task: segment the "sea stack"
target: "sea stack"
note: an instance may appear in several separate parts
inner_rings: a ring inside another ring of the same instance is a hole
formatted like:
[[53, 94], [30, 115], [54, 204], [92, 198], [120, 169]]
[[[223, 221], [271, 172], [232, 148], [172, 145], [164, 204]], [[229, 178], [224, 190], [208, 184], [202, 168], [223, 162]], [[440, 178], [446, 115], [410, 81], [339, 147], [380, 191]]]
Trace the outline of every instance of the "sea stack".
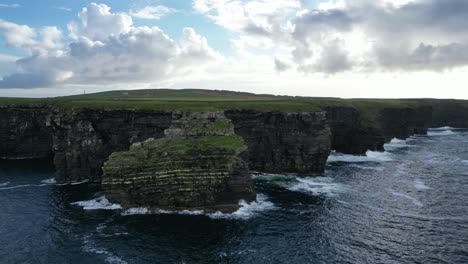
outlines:
[[222, 111], [215, 112], [196, 112], [192, 113], [174, 112], [172, 125], [164, 131], [166, 137], [158, 139], [151, 139], [138, 143], [133, 144], [128, 151], [116, 152], [111, 155], [103, 167], [102, 186], [105, 193], [110, 201], [120, 204], [124, 207], [147, 207], [153, 209], [176, 210], [195, 210], [232, 212], [238, 209], [240, 200], [251, 201], [255, 200], [255, 194], [248, 170], [248, 165], [244, 160], [247, 148], [242, 137], [235, 134], [231, 120], [226, 118]]

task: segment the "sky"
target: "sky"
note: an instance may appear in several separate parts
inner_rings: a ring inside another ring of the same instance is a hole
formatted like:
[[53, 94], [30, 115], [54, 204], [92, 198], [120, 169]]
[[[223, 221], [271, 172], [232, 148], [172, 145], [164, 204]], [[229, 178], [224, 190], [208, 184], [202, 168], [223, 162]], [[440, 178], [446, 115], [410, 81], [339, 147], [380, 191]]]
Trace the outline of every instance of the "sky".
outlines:
[[46, 97], [113, 90], [153, 88], [193, 88], [227, 90], [285, 95], [361, 98], [445, 98], [468, 99], [468, 1], [458, 0], [111, 0], [96, 1], [75, 0], [0, 0], [0, 96], [35, 97]]

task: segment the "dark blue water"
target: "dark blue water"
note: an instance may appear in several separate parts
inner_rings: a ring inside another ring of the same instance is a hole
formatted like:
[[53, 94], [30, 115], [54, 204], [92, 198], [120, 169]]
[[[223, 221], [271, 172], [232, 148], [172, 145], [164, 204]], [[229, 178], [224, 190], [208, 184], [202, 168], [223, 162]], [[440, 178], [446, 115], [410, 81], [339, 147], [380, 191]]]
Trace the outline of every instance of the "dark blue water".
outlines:
[[143, 209], [125, 212], [106, 202], [98, 188], [85, 183], [68, 186], [60, 186], [47, 179], [53, 178], [53, 168], [48, 161], [1, 161], [0, 166], [0, 263], [468, 263], [468, 132], [460, 130], [431, 131], [430, 136], [413, 138], [404, 142], [392, 142], [385, 153], [369, 153], [367, 158], [350, 156], [332, 155], [324, 177], [297, 178], [291, 175], [264, 175], [255, 177], [256, 189], [259, 194], [259, 203], [245, 206], [237, 214], [229, 215], [171, 214], [166, 213], [122, 215], [139, 212], [144, 213]]

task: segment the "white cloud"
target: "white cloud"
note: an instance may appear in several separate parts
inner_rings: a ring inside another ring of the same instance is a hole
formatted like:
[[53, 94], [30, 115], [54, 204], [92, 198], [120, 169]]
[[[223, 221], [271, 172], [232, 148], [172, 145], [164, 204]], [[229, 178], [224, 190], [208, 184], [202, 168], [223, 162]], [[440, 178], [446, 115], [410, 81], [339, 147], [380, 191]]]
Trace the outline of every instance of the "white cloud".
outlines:
[[0, 30], [7, 45], [17, 48], [27, 47], [35, 44], [36, 31], [32, 28], [26, 25], [20, 25], [6, 21], [0, 19]]
[[16, 4], [8, 4], [0, 3], [0, 8], [17, 8], [21, 7], [21, 5], [14, 3]]
[[[72, 39], [67, 42], [62, 33], [55, 27], [45, 27], [40, 32], [40, 38], [36, 36], [35, 30], [25, 26], [20, 26], [10, 22], [5, 22], [4, 38], [12, 45], [30, 50], [31, 56], [20, 59], [16, 62], [17, 68], [15, 72], [4, 77], [0, 83], [0, 87], [9, 88], [47, 87], [59, 85], [78, 85], [141, 84], [156, 82], [202, 70], [205, 66], [223, 59], [221, 55], [208, 46], [207, 39], [197, 34], [192, 28], [185, 28], [181, 39], [178, 43], [166, 35], [157, 27], [137, 27], [133, 26], [131, 17], [126, 14], [112, 13], [109, 7], [104, 5], [90, 4], [79, 13], [81, 24], [71, 23], [70, 27]], [[25, 37], [19, 39], [10, 33], [18, 28], [23, 29]]]
[[157, 6], [147, 6], [143, 8], [138, 10], [133, 11], [135, 10], [129, 11], [131, 16], [143, 19], [153, 19], [158, 20], [162, 18], [162, 17], [171, 13], [175, 12], [175, 10], [171, 8], [166, 7], [166, 6], [159, 5]]
[[100, 40], [105, 39], [110, 36], [115, 36], [120, 34], [129, 32], [131, 30], [133, 22], [130, 15], [123, 13], [110, 13], [110, 7], [104, 4], [91, 3], [79, 13], [79, 17], [81, 20], [81, 27], [78, 27], [75, 23], [71, 23], [69, 26], [72, 36], [79, 36], [88, 38], [92, 40]]

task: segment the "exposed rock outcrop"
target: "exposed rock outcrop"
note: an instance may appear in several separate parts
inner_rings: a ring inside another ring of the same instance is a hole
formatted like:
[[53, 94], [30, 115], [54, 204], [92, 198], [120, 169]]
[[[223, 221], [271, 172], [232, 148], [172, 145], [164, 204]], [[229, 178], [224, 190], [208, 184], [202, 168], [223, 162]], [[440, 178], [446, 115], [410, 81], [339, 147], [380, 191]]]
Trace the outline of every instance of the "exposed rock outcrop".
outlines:
[[466, 101], [456, 100], [432, 100], [431, 104], [432, 104], [434, 110], [433, 113], [433, 118], [432, 127], [441, 127], [448, 126], [458, 128], [468, 128], [468, 107]]
[[356, 108], [343, 106], [333, 106], [324, 108], [327, 113], [327, 117], [332, 133], [332, 149], [341, 153], [362, 155], [366, 153], [367, 150], [379, 151], [383, 151], [385, 140], [381, 130], [373, 123], [369, 123]]
[[107, 110], [84, 109], [80, 110], [55, 110], [51, 115], [50, 129], [53, 136], [54, 163], [56, 168], [56, 181], [61, 182], [72, 182], [88, 180], [92, 182], [100, 182], [102, 172], [101, 167], [112, 152], [127, 150], [132, 143], [141, 141], [151, 138], [160, 138], [164, 136], [164, 130], [170, 126], [172, 117], [171, 112], [135, 110]]
[[239, 199], [250, 201], [255, 200], [255, 195], [248, 171], [247, 163], [243, 161], [242, 155], [247, 148], [242, 138], [234, 134], [233, 126], [230, 120], [226, 118], [222, 112], [196, 113], [182, 113], [174, 112], [172, 126], [165, 131], [165, 137], [160, 139], [150, 139], [140, 143], [133, 144], [128, 151], [113, 153], [103, 167], [102, 186], [109, 200], [121, 204], [126, 207], [144, 207], [161, 208], [173, 210], [192, 209], [202, 209], [208, 211], [220, 211], [231, 212], [239, 209]]
[[19, 107], [11, 106], [2, 106], [0, 109], [0, 158], [7, 159], [40, 158], [48, 157], [52, 155], [52, 137], [46, 126], [49, 121], [48, 109], [42, 106], [36, 106], [32, 105]]
[[249, 169], [264, 172], [279, 173], [283, 172], [305, 174], [320, 174], [324, 172], [326, 161], [330, 152], [330, 130], [326, 120], [326, 116], [324, 112], [304, 112], [298, 113], [276, 112], [263, 112], [247, 110], [232, 110], [226, 112], [226, 116], [233, 121], [236, 134], [242, 136], [248, 146], [249, 156]]
[[378, 122], [383, 131], [387, 143], [394, 138], [405, 139], [413, 135], [418, 134], [423, 135], [427, 134], [428, 129], [431, 125], [432, 121], [432, 106], [419, 106], [421, 107], [405, 108], [385, 108], [379, 111], [379, 115]]

